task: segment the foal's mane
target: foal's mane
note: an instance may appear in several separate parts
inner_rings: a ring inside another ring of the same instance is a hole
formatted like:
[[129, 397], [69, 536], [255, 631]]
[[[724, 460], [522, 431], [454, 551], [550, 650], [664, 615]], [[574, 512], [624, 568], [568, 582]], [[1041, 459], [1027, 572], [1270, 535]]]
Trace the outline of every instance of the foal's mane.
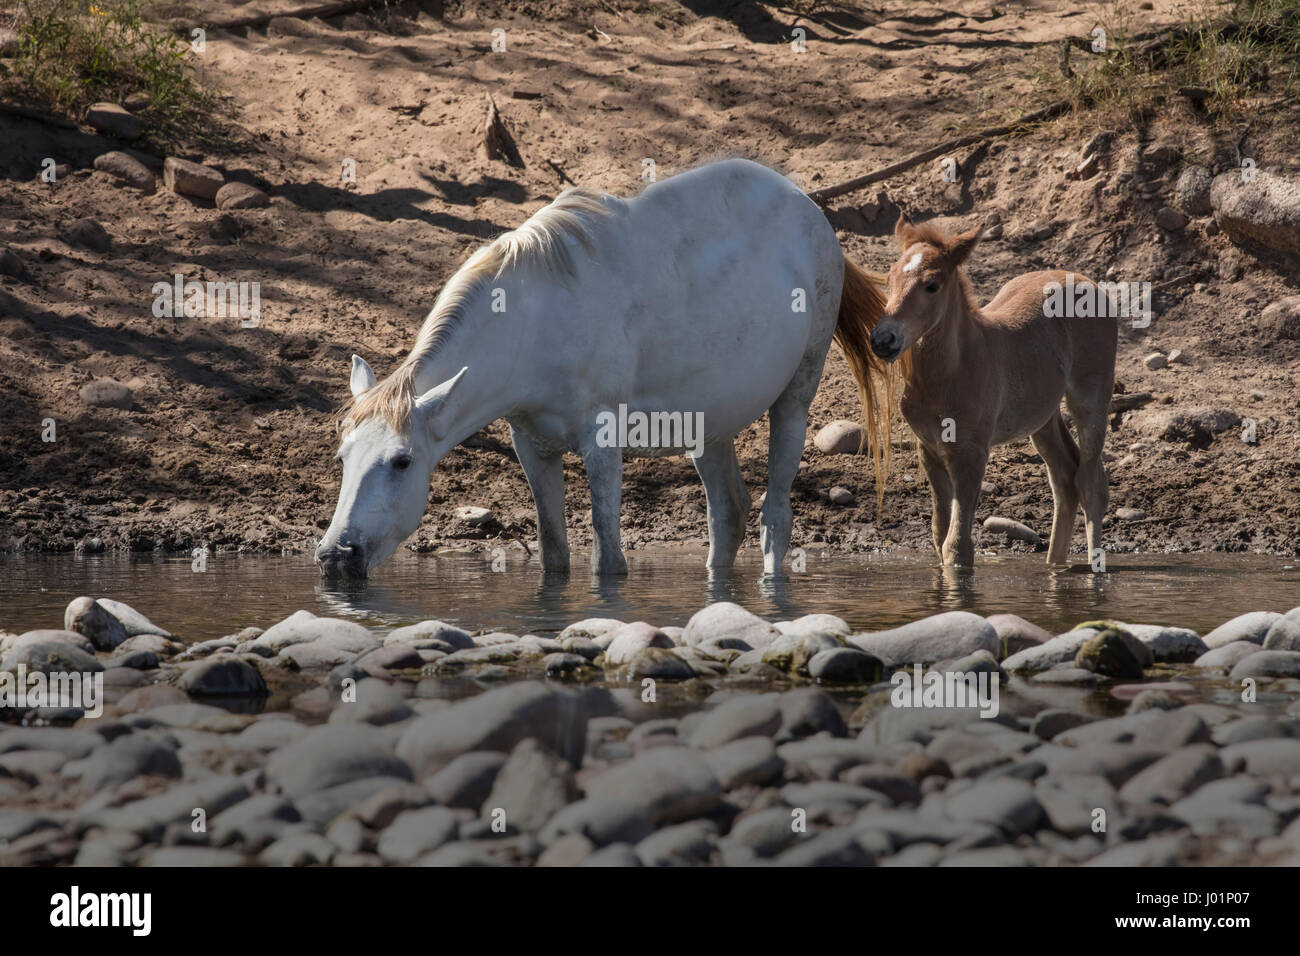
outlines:
[[[928, 221], [923, 223], [910, 225], [910, 244], [921, 243], [935, 247], [946, 255], [950, 244], [957, 236], [949, 232], [935, 221]], [[954, 271], [968, 311], [978, 319], [981, 315], [976, 293], [965, 264], [961, 262]], [[905, 372], [905, 377], [910, 379], [910, 363]]]
[[590, 228], [594, 219], [611, 214], [600, 192], [576, 186], [565, 191], [518, 227], [476, 251], [444, 286], [421, 327], [411, 351], [388, 378], [348, 402], [338, 416], [339, 430], [344, 433], [371, 418], [381, 418], [399, 434], [404, 431], [415, 401], [415, 377], [420, 366], [441, 347], [468, 316], [467, 304], [476, 292], [508, 270], [529, 265], [554, 274], [572, 276], [576, 269], [569, 240], [579, 241], [588, 252], [593, 251]]

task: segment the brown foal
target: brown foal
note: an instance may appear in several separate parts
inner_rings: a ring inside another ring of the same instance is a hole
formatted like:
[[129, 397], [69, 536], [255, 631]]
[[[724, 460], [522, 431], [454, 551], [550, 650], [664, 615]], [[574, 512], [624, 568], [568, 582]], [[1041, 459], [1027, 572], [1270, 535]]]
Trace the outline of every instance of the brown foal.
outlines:
[[[921, 461], [932, 489], [932, 540], [944, 565], [972, 566], [974, 560], [973, 521], [991, 446], [1029, 437], [1046, 464], [1055, 506], [1047, 563], [1066, 564], [1077, 511], [1082, 502], [1090, 557], [1099, 553], [1102, 519], [1108, 503], [1107, 477], [1102, 459], [1117, 347], [1117, 319], [1104, 301], [1086, 317], [1050, 317], [1044, 303], [1052, 283], [1063, 283], [1072, 274], [1075, 288], [1097, 287], [1080, 275], [1057, 270], [1028, 273], [1009, 280], [987, 306], [980, 309], [964, 264], [979, 240], [979, 228], [952, 237], [934, 224], [915, 225], [903, 214], [894, 230], [903, 254], [889, 272], [889, 297], [885, 312], [870, 337], [874, 353], [889, 362], [904, 356], [902, 413], [919, 440]], [[1079, 434], [1077, 445], [1063, 419], [1060, 407], [1063, 397]]]

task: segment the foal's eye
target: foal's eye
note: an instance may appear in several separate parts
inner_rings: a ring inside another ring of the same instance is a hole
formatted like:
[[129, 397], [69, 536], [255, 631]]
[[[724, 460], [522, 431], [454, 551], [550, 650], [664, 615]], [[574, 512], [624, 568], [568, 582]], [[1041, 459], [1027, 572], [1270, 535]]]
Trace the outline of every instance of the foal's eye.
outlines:
[[402, 454], [393, 459], [392, 466], [398, 470], [403, 470], [409, 467], [412, 462], [412, 459], [410, 455]]
[[937, 282], [932, 282], [925, 285], [924, 288], [927, 293], [932, 294], [939, 292], [940, 284]]

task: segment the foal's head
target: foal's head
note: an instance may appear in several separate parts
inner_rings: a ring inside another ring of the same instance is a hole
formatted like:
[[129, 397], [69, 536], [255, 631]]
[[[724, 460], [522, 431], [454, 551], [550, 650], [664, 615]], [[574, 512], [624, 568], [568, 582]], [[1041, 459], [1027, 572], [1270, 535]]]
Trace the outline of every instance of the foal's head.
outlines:
[[904, 353], [926, 334], [940, 325], [948, 314], [966, 304], [968, 295], [967, 281], [960, 269], [978, 242], [981, 232], [979, 227], [952, 237], [934, 224], [915, 225], [901, 213], [895, 231], [902, 255], [889, 271], [889, 298], [883, 315], [871, 334], [871, 348], [880, 359], [892, 361]]

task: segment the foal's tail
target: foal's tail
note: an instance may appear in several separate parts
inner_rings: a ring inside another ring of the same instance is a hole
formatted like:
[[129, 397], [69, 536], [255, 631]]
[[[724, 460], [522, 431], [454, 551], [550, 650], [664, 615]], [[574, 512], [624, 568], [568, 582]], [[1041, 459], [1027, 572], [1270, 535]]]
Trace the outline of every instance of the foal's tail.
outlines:
[[[886, 301], [887, 276], [863, 270], [845, 256], [844, 280], [834, 338], [843, 352], [856, 381], [863, 410], [864, 438], [870, 445], [876, 478], [877, 519], [883, 511], [883, 499], [890, 466], [892, 421], [898, 378], [893, 369], [877, 357], [871, 349], [870, 334], [884, 313]], [[911, 355], [904, 355], [899, 361], [904, 377]]]

